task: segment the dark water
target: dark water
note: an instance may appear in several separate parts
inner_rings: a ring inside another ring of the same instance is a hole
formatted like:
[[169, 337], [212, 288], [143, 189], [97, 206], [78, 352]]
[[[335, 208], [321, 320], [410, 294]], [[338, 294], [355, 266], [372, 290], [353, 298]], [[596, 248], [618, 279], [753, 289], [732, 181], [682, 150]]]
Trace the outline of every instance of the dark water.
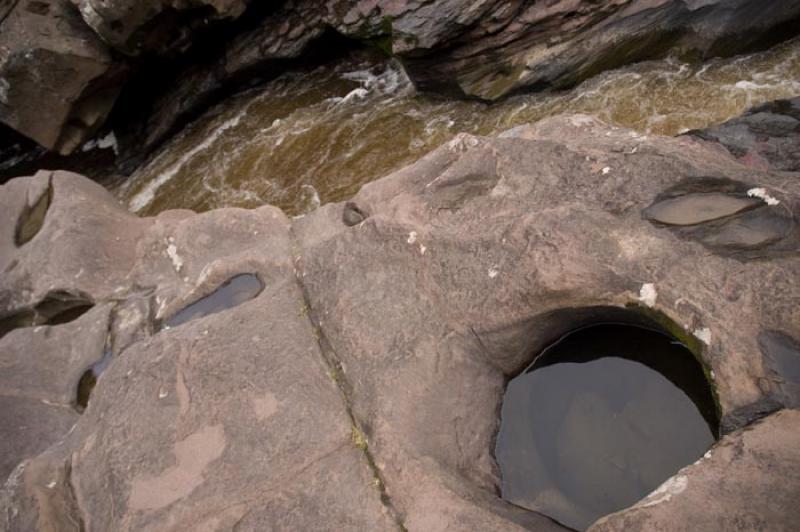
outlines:
[[14, 314], [0, 318], [0, 338], [13, 330], [20, 328], [47, 325], [55, 325], [66, 324], [79, 318], [93, 308], [94, 304], [90, 300], [64, 292], [51, 292], [38, 304], [34, 308], [22, 310]]
[[112, 358], [112, 351], [108, 349], [103, 354], [102, 359], [93, 365], [84, 373], [79, 381], [78, 385], [76, 402], [79, 412], [85, 410], [88, 406], [89, 400], [99, 378], [111, 362]]
[[167, 320], [163, 325], [164, 329], [175, 327], [189, 321], [222, 311], [236, 306], [254, 298], [261, 292], [264, 286], [261, 280], [255, 274], [241, 274], [233, 277], [219, 287], [215, 291], [184, 308]]
[[509, 382], [502, 410], [502, 420], [496, 448], [496, 456], [501, 467], [503, 497], [516, 504], [545, 514], [572, 528], [584, 530], [598, 518], [636, 503], [681, 468], [698, 460], [715, 441], [718, 423], [713, 396], [700, 365], [686, 347], [661, 333], [629, 325], [603, 324], [576, 331], [547, 349], [526, 372]]

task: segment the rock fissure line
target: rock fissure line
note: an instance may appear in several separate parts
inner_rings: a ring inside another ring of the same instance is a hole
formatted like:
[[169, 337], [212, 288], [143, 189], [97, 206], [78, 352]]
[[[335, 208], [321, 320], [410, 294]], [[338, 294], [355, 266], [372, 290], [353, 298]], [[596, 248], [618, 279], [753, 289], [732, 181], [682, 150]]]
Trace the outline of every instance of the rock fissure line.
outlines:
[[351, 423], [353, 443], [363, 454], [368, 466], [372, 472], [375, 480], [375, 487], [379, 490], [381, 504], [385, 507], [393, 521], [402, 532], [408, 532], [400, 514], [387, 491], [385, 481], [369, 448], [368, 443], [353, 410], [349, 392], [352, 388], [346, 378], [333, 348], [314, 314], [307, 288], [302, 279], [302, 256], [299, 252], [299, 245], [294, 231], [291, 227], [289, 231], [293, 243], [295, 263], [294, 273], [297, 284], [302, 296], [305, 310], [304, 314], [311, 326], [318, 344], [323, 364], [328, 368], [328, 376], [334, 383], [339, 390], [345, 411]]
[[81, 532], [87, 531], [86, 520], [84, 517], [84, 510], [80, 504], [77, 491], [73, 482], [73, 477], [72, 473], [73, 467], [72, 463], [73, 459], [70, 457], [65, 466], [65, 481], [67, 489], [67, 494], [70, 510], [68, 514], [75, 518], [77, 529]]

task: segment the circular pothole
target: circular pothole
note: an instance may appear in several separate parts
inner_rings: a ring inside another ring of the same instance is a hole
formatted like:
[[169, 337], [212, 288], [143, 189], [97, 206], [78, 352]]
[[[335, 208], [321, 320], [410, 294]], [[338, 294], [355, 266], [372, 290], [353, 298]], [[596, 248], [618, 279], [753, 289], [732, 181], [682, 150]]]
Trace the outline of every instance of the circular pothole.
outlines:
[[647, 495], [681, 468], [699, 459], [714, 442], [718, 432], [718, 418], [712, 390], [698, 361], [686, 346], [661, 332], [632, 325], [614, 324], [596, 324], [574, 331], [544, 350], [525, 371], [509, 383], [503, 403], [501, 424], [495, 452], [502, 472], [502, 497], [512, 503], [544, 514], [569, 527], [582, 531], [600, 517], [630, 506]]

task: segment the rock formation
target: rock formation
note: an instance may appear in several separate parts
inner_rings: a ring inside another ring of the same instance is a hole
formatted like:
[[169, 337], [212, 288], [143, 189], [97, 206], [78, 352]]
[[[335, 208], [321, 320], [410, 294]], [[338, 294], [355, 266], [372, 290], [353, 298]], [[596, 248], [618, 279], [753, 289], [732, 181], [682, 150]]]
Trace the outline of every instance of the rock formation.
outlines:
[[[130, 131], [128, 150], [141, 157], [214, 101], [250, 82], [279, 74], [295, 59], [317, 50], [343, 47], [342, 41], [372, 45], [399, 58], [419, 89], [491, 101], [516, 92], [570, 87], [599, 72], [633, 62], [674, 54], [691, 59], [734, 54], [764, 47], [796, 34], [800, 15], [800, 0], [616, 0], [607, 2], [560, 0], [545, 3], [532, 0], [464, 2], [460, 0], [410, 1], [299, 0], [270, 6], [238, 0], [194, 0], [190, 2], [159, 0], [28, 0], [2, 3], [0, 15], [0, 120], [49, 149], [68, 154], [89, 138], [105, 120], [125, 82], [121, 75], [131, 67], [141, 70], [138, 82], [129, 88], [124, 106], [132, 109], [119, 126]], [[341, 39], [333, 46], [324, 39], [334, 34]], [[174, 63], [162, 64], [166, 57], [178, 57]]]
[[121, 52], [130, 55], [152, 52], [162, 53], [179, 51], [190, 46], [193, 32], [209, 24], [211, 20], [238, 18], [245, 10], [248, 0], [179, 1], [175, 0], [71, 0], [79, 9], [84, 20], [104, 41]]
[[796, 150], [800, 139], [800, 97], [788, 100], [779, 100], [753, 108], [743, 115], [717, 126], [688, 133], [699, 138], [722, 144], [744, 164], [758, 168], [770, 168], [782, 171], [800, 172], [800, 153]]
[[0, 3], [0, 121], [47, 148], [63, 154], [69, 153], [94, 134], [103, 123], [111, 109], [121, 88], [126, 66], [114, 59], [112, 53], [96, 34], [86, 25], [68, 0], [33, 0]]
[[[291, 220], [276, 208], [173, 211], [142, 220], [128, 213], [101, 187], [75, 174], [47, 171], [0, 187], [0, 312], [5, 334], [0, 340], [0, 365], [14, 369], [0, 380], [3, 409], [25, 415], [3, 447], [0, 523], [8, 530], [300, 530], [562, 530], [546, 517], [512, 506], [498, 497], [499, 472], [492, 453], [505, 382], [528, 364], [534, 354], [567, 331], [602, 320], [645, 323], [665, 329], [693, 349], [714, 384], [727, 437], [711, 450], [711, 457], [685, 469], [638, 506], [596, 523], [597, 530], [652, 530], [676, 523], [688, 530], [736, 522], [746, 529], [790, 529], [799, 518], [794, 500], [800, 492], [796, 411], [782, 410], [798, 406], [799, 374], [800, 181], [797, 173], [745, 166], [721, 145], [689, 136], [674, 138], [644, 136], [576, 114], [517, 128], [495, 138], [461, 135], [409, 167], [364, 187], [349, 203], [326, 205], [309, 215]], [[170, 317], [241, 274], [255, 274], [264, 287], [177, 325], [168, 328]], [[68, 408], [81, 375], [110, 356], [82, 415]], [[52, 315], [53, 301], [81, 313]], [[704, 498], [720, 488], [726, 495], [707, 505]]]

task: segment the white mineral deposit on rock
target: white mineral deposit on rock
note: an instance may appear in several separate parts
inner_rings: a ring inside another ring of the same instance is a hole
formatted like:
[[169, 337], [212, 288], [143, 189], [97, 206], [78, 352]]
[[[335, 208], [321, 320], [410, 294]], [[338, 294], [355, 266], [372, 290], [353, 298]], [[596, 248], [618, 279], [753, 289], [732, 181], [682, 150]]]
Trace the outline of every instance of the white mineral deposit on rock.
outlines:
[[646, 305], [648, 307], [652, 308], [655, 306], [658, 295], [654, 283], [646, 283], [642, 285], [639, 294], [639, 301]]
[[750, 197], [756, 197], [762, 199], [768, 205], [773, 206], [777, 205], [781, 202], [769, 194], [765, 188], [761, 187], [748, 189], [747, 194]]

